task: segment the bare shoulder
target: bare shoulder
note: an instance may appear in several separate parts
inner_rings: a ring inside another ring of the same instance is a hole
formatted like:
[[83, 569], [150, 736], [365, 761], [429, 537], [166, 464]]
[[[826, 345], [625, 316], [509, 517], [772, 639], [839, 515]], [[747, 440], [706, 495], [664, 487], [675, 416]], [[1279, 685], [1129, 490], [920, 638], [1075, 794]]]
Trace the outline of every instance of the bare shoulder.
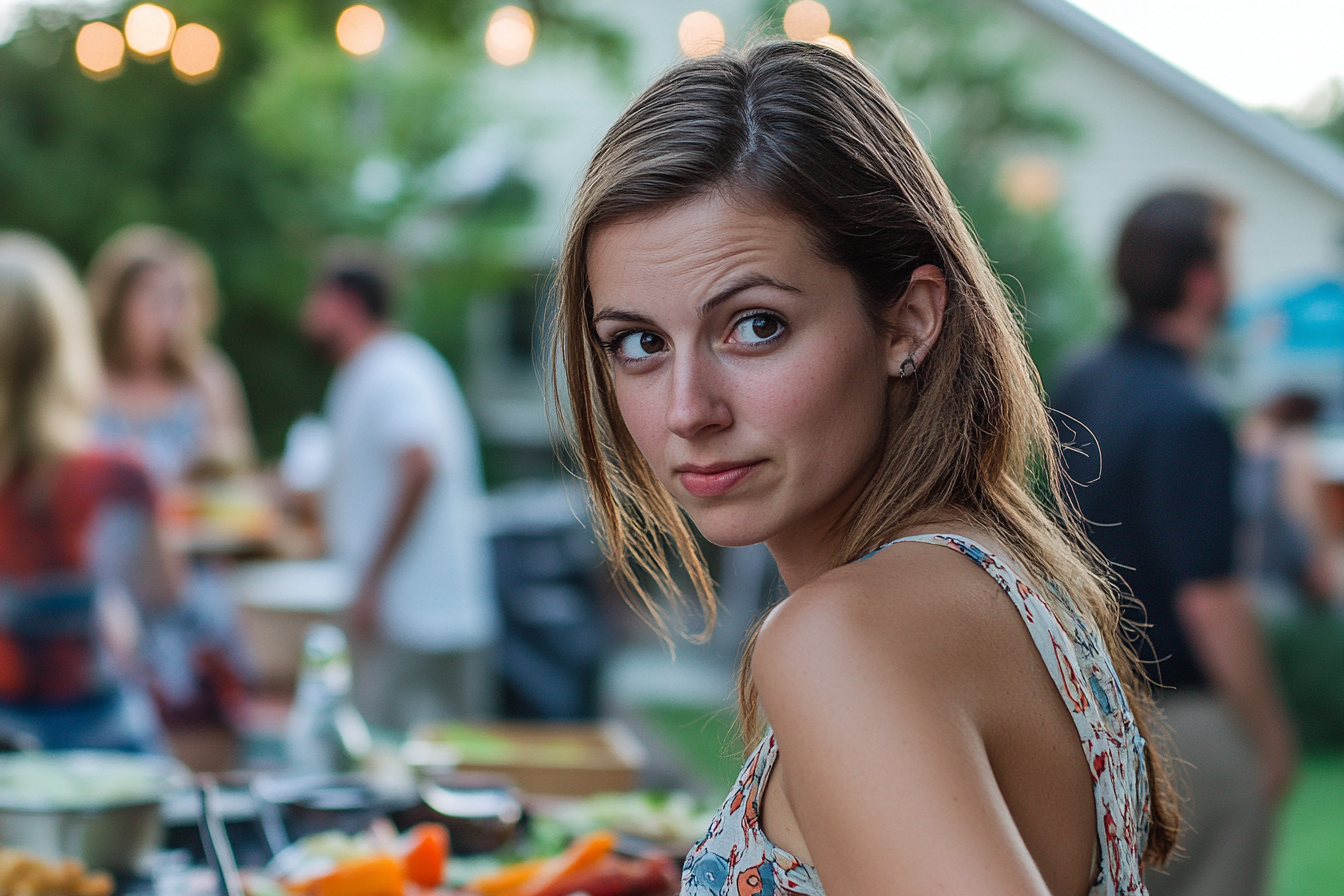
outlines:
[[243, 403], [243, 391], [240, 377], [231, 361], [214, 345], [207, 343], [202, 349], [193, 366], [193, 378], [199, 389], [211, 406], [223, 413], [234, 413]]
[[790, 690], [795, 670], [808, 669], [811, 676], [823, 671], [841, 683], [847, 680], [900, 680], [922, 686], [954, 687], [967, 684], [965, 677], [992, 673], [1005, 648], [1023, 635], [1017, 613], [997, 582], [963, 554], [943, 546], [910, 542], [892, 545], [873, 557], [835, 569], [792, 594], [769, 615], [760, 632], [753, 657], [753, 675], [764, 694], [777, 682]]
[[207, 389], [220, 391], [237, 388], [241, 382], [236, 369], [227, 356], [213, 344], [207, 342], [196, 357], [193, 372], [198, 381]]

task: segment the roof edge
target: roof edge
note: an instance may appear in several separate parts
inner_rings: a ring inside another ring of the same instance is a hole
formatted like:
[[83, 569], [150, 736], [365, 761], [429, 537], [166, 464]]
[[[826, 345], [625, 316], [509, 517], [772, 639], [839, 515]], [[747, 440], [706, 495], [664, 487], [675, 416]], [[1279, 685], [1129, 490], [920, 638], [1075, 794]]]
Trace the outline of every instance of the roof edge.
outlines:
[[1297, 172], [1344, 202], [1344, 153], [1319, 136], [1306, 132], [1275, 116], [1249, 109], [1176, 67], [1067, 0], [1016, 0], [1023, 6], [1122, 65]]

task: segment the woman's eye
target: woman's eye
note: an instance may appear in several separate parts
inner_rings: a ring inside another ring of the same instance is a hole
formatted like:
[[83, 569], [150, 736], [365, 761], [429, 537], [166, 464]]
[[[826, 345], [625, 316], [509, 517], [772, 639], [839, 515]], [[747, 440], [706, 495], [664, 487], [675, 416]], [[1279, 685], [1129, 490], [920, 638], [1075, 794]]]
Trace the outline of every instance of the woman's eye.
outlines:
[[618, 338], [616, 343], [620, 355], [631, 360], [638, 360], [646, 358], [663, 351], [665, 347], [665, 342], [660, 336], [646, 331], [632, 331]]
[[741, 343], [750, 345], [763, 343], [771, 340], [780, 334], [784, 328], [783, 321], [775, 315], [767, 314], [757, 314], [742, 319], [735, 327], [735, 338]]

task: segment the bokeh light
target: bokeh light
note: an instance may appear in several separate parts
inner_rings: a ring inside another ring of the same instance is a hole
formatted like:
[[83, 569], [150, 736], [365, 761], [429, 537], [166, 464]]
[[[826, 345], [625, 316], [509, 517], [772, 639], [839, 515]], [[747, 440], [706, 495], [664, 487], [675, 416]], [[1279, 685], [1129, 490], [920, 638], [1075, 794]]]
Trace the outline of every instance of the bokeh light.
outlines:
[[345, 51], [357, 56], [369, 55], [379, 49], [384, 39], [386, 27], [382, 15], [376, 10], [366, 5], [361, 4], [347, 7], [339, 17], [336, 24], [336, 35], [338, 43]]
[[818, 41], [829, 33], [831, 18], [827, 8], [816, 0], [800, 0], [789, 5], [784, 15], [783, 26], [788, 38], [799, 41]]
[[1039, 155], [1023, 155], [1009, 160], [1001, 167], [998, 183], [1000, 191], [1010, 206], [1020, 213], [1037, 215], [1049, 212], [1057, 205], [1062, 191], [1062, 179], [1058, 165], [1053, 159]]
[[703, 57], [716, 53], [724, 46], [726, 39], [726, 32], [723, 24], [719, 17], [707, 11], [696, 11], [684, 16], [678, 29], [678, 39], [681, 50], [687, 56], [693, 58]]
[[509, 5], [499, 8], [492, 15], [485, 34], [485, 47], [488, 57], [497, 64], [508, 66], [519, 64], [529, 57], [535, 38], [535, 26], [530, 13], [518, 7]]
[[185, 80], [192, 82], [205, 80], [214, 74], [217, 68], [221, 52], [221, 42], [216, 33], [203, 25], [193, 23], [184, 25], [178, 29], [171, 50], [171, 62], [176, 73]]
[[91, 77], [100, 80], [117, 74], [120, 70], [125, 54], [125, 42], [120, 30], [106, 22], [89, 22], [82, 27], [75, 41], [75, 52], [77, 60], [84, 72]]
[[150, 3], [144, 3], [133, 7], [127, 14], [124, 27], [126, 43], [134, 53], [147, 58], [155, 58], [167, 53], [172, 45], [176, 27], [176, 23], [172, 13], [160, 6]]
[[849, 42], [844, 38], [834, 34], [825, 34], [814, 42], [851, 58], [854, 58], [854, 52]]

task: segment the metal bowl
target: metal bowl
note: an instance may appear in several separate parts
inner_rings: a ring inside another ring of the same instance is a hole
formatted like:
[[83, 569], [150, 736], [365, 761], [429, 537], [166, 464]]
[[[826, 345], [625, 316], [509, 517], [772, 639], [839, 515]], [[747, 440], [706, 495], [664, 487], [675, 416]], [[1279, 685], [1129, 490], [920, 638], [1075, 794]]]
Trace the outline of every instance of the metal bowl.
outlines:
[[48, 858], [78, 857], [90, 868], [123, 874], [133, 872], [141, 860], [159, 845], [162, 835], [160, 804], [166, 792], [190, 785], [190, 775], [184, 766], [169, 757], [93, 751], [23, 753], [0, 756], [0, 843]]
[[339, 830], [352, 834], [365, 830], [374, 818], [413, 806], [419, 799], [413, 787], [392, 786], [358, 773], [338, 774], [308, 774], [278, 773], [260, 776], [252, 783], [252, 792], [258, 800], [277, 808], [283, 821], [285, 839], [291, 841], [326, 830]]
[[456, 773], [422, 778], [419, 787], [420, 803], [414, 807], [392, 815], [392, 819], [398, 828], [404, 830], [420, 822], [430, 821], [442, 824], [449, 830], [452, 854], [463, 856], [496, 851], [513, 840], [524, 814], [518, 792], [509, 779], [502, 776], [482, 774]]

